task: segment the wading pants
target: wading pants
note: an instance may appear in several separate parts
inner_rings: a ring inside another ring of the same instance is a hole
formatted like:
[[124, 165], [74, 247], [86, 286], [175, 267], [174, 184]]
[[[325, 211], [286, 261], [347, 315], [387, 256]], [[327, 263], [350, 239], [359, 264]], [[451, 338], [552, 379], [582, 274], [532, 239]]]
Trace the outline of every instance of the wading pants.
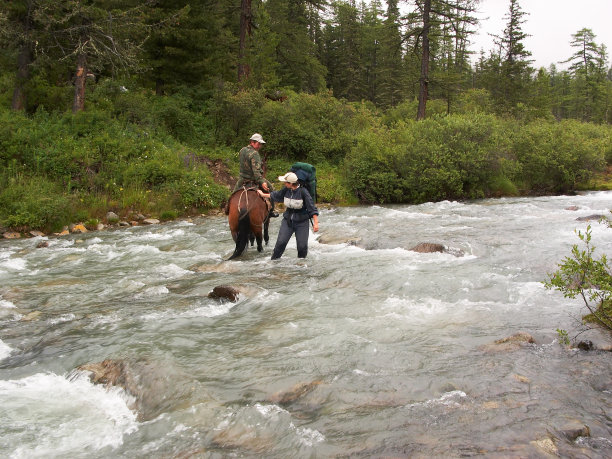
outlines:
[[295, 233], [298, 253], [298, 258], [306, 258], [308, 250], [309, 226], [309, 219], [299, 222], [292, 222], [285, 218], [283, 218], [281, 224], [276, 243], [273, 252], [272, 259], [277, 259], [281, 257], [293, 233]]

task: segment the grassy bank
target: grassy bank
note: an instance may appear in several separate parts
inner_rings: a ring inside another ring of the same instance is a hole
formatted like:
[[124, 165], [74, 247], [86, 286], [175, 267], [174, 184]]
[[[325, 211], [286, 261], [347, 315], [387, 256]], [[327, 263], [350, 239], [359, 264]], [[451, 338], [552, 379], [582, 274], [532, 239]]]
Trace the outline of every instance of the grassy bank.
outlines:
[[253, 132], [262, 132], [268, 143], [262, 153], [266, 158], [268, 178], [280, 175], [296, 160], [317, 165], [319, 201], [339, 204], [374, 203], [414, 203], [447, 199], [467, 199], [496, 196], [570, 192], [583, 189], [610, 189], [610, 175], [605, 166], [612, 161], [611, 127], [571, 121], [532, 120], [528, 122], [501, 118], [476, 110], [452, 116], [434, 115], [421, 123], [408, 119], [400, 106], [383, 114], [366, 105], [342, 102], [325, 93], [318, 95], [289, 93], [283, 102], [268, 100], [261, 91], [219, 91], [213, 98], [202, 99], [184, 94], [161, 98], [145, 91], [119, 90], [115, 83], [103, 82], [92, 88], [87, 111], [78, 114], [48, 113], [42, 108], [29, 115], [0, 109], [0, 225], [6, 229], [56, 231], [70, 223], [103, 221], [110, 210], [128, 221], [137, 213], [164, 220], [221, 209], [238, 172], [237, 152]]

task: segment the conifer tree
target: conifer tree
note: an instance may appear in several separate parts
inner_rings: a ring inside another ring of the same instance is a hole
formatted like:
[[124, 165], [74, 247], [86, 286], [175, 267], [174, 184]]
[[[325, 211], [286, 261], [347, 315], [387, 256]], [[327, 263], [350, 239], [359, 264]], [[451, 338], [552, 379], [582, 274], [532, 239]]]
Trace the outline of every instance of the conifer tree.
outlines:
[[34, 50], [36, 42], [40, 40], [40, 30], [36, 29], [40, 25], [35, 22], [34, 15], [40, 4], [39, 0], [26, 0], [18, 2], [0, 2], [0, 42], [3, 48], [16, 52], [16, 76], [11, 105], [12, 109], [20, 111], [25, 109], [26, 101], [25, 85], [29, 79], [31, 66], [34, 59]]
[[46, 39], [40, 51], [53, 55], [61, 60], [70, 62], [74, 67], [74, 84], [75, 88], [72, 109], [75, 113], [84, 109], [87, 75], [93, 71], [101, 71], [108, 66], [113, 74], [139, 68], [141, 46], [146, 38], [143, 13], [146, 3], [131, 7], [129, 3], [112, 0], [62, 0], [55, 2], [45, 2], [35, 13], [35, 19], [45, 26]]
[[493, 93], [494, 98], [499, 106], [511, 111], [520, 103], [529, 103], [528, 93], [531, 74], [533, 70], [530, 65], [532, 61], [528, 59], [531, 54], [525, 47], [523, 42], [527, 35], [522, 29], [522, 25], [525, 21], [524, 17], [526, 13], [521, 10], [518, 0], [509, 0], [509, 10], [505, 17], [507, 21], [502, 36], [495, 36], [495, 42], [499, 47], [501, 53], [500, 84]]
[[597, 45], [595, 41], [596, 36], [591, 29], [584, 28], [572, 35], [571, 46], [576, 49], [575, 53], [562, 63], [570, 63], [569, 72], [573, 78], [573, 91], [572, 98], [575, 116], [586, 121], [594, 121], [601, 122], [607, 120], [608, 104], [610, 85], [607, 75], [607, 55], [605, 45]]
[[270, 22], [270, 31], [274, 35], [276, 43], [275, 51], [276, 59], [279, 64], [278, 73], [281, 86], [289, 87], [297, 91], [316, 92], [325, 87], [325, 68], [318, 59], [316, 45], [311, 39], [309, 28], [309, 10], [323, 8], [324, 0], [268, 0], [262, 3], [261, 7], [266, 9]]
[[405, 78], [403, 65], [404, 59], [403, 39], [401, 34], [400, 13], [397, 0], [388, 0], [386, 16], [381, 29], [382, 33], [380, 40], [380, 58], [378, 64], [380, 70], [378, 103], [384, 107], [391, 107], [397, 105], [405, 96]]
[[[443, 50], [442, 37], [445, 29], [448, 37], [456, 38], [456, 44], [452, 60], [452, 67], [459, 65], [463, 66], [466, 58], [466, 44], [469, 33], [469, 25], [476, 23], [471, 14], [475, 8], [475, 2], [471, 0], [415, 0], [416, 10], [407, 16], [411, 24], [412, 32], [417, 38], [414, 46], [419, 50], [420, 60], [420, 68], [417, 119], [424, 119], [426, 112], [426, 104], [429, 97], [430, 84], [431, 80], [430, 67], [434, 59], [439, 61]], [[447, 64], [441, 68], [448, 68]], [[435, 49], [433, 55], [431, 49]]]

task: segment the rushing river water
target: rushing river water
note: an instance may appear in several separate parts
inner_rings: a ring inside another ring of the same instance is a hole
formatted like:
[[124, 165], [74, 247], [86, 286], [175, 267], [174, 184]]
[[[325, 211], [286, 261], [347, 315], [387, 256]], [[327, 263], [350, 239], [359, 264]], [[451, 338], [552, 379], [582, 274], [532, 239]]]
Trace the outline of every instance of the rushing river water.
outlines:
[[[49, 238], [47, 248], [35, 248], [42, 238], [0, 241], [0, 454], [5, 457], [145, 457], [149, 458], [226, 457], [548, 457], [612, 457], [612, 353], [569, 350], [559, 345], [556, 328], [574, 330], [584, 306], [541, 285], [578, 240], [573, 230], [588, 226], [577, 217], [610, 213], [612, 193], [599, 192], [573, 196], [428, 203], [416, 206], [332, 208], [321, 211], [321, 234], [311, 235], [308, 259], [297, 261], [294, 238], [280, 261], [269, 260], [280, 221], [271, 224], [271, 243], [261, 255], [252, 247], [237, 261], [224, 261], [233, 251], [233, 242], [224, 217], [199, 218], [159, 225]], [[77, 366], [109, 359], [122, 362], [133, 391], [95, 384]], [[592, 220], [593, 243], [597, 254], [612, 254], [612, 230]], [[533, 335], [536, 344], [497, 349], [494, 341], [522, 331]], [[222, 302], [206, 296], [217, 285], [232, 285], [241, 291], [237, 302]], [[447, 253], [418, 253], [408, 250], [422, 241], [445, 244]], [[590, 436], [567, 437], [572, 426], [589, 426]], [[580, 337], [603, 340], [603, 333], [591, 332]]]

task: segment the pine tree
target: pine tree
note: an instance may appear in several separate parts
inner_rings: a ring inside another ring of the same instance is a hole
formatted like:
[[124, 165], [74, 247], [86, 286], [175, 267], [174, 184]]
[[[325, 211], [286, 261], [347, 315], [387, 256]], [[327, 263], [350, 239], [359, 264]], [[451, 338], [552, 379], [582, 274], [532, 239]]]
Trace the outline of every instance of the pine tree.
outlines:
[[607, 55], [605, 45], [597, 45], [595, 41], [596, 36], [591, 29], [584, 28], [572, 35], [571, 47], [576, 48], [576, 53], [562, 63], [570, 63], [569, 72], [573, 78], [573, 105], [576, 111], [575, 116], [586, 121], [594, 121], [598, 122], [607, 121], [608, 117], [608, 104], [610, 85], [607, 76]]
[[325, 87], [325, 68], [318, 59], [317, 46], [311, 39], [309, 28], [309, 20], [312, 16], [309, 11], [322, 8], [324, 2], [320, 0], [268, 0], [260, 6], [265, 9], [270, 21], [270, 31], [275, 38], [276, 45], [275, 49], [276, 59], [279, 65], [278, 74], [281, 86], [289, 87], [297, 91], [317, 92]]
[[492, 91], [492, 94], [498, 105], [506, 110], [512, 111], [519, 103], [527, 103], [529, 99], [528, 93], [531, 74], [533, 70], [530, 65], [532, 61], [528, 59], [531, 54], [525, 47], [523, 42], [527, 35], [522, 29], [522, 25], [525, 21], [524, 17], [527, 13], [523, 12], [517, 0], [510, 0], [508, 12], [505, 17], [507, 21], [502, 36], [495, 36], [495, 42], [499, 47], [501, 54], [500, 78], [501, 91]]
[[0, 42], [3, 47], [16, 53], [16, 57], [11, 56], [16, 62], [16, 76], [11, 105], [12, 110], [24, 111], [26, 105], [26, 97], [25, 86], [30, 77], [30, 69], [35, 57], [34, 52], [35, 45], [40, 39], [40, 32], [39, 27], [34, 18], [34, 14], [40, 6], [40, 0], [25, 0], [18, 2], [1, 2], [0, 7], [0, 18], [2, 22], [0, 26]]
[[[466, 68], [467, 41], [470, 31], [469, 26], [476, 22], [472, 15], [476, 3], [472, 0], [414, 0], [418, 9], [407, 17], [412, 24], [412, 32], [417, 38], [415, 45], [419, 50], [421, 64], [420, 68], [417, 119], [424, 119], [426, 112], [426, 103], [429, 98], [430, 84], [432, 80], [430, 69], [432, 62], [447, 75], [447, 90], [451, 88], [450, 68]], [[446, 45], [446, 62], [443, 61], [445, 48], [443, 40], [445, 34], [448, 39], [456, 41], [454, 46]]]
[[109, 67], [112, 74], [139, 69], [141, 45], [146, 38], [143, 10], [147, 4], [130, 7], [129, 3], [112, 0], [97, 1], [77, 0], [63, 0], [55, 2], [46, 2], [35, 11], [34, 18], [43, 24], [46, 36], [41, 46], [41, 52], [71, 63], [74, 67], [74, 84], [75, 88], [72, 109], [75, 113], [84, 109], [87, 76], [90, 72], [103, 70]]

